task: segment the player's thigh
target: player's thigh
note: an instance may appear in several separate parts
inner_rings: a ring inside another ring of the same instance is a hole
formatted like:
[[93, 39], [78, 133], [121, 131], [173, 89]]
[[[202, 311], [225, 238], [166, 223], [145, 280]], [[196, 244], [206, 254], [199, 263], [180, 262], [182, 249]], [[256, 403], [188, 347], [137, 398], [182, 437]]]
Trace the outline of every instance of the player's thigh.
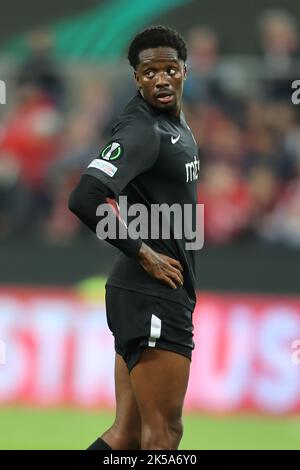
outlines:
[[116, 424], [125, 428], [137, 434], [140, 432], [140, 413], [129, 376], [127, 365], [121, 356], [116, 353], [115, 360], [115, 384], [116, 406]]
[[146, 348], [142, 353], [139, 361], [135, 367], [131, 371], [130, 378], [140, 411], [142, 420], [147, 422], [162, 419], [171, 423], [181, 418], [183, 405], [189, 378], [190, 362], [189, 358], [175, 352], [161, 349], [151, 348]]

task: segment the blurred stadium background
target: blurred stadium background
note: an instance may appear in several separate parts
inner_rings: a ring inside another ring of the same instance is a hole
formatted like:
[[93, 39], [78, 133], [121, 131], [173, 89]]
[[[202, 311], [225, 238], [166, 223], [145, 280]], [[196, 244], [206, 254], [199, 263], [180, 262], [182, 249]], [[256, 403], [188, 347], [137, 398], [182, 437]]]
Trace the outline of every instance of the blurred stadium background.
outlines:
[[185, 409], [185, 432], [181, 449], [295, 449], [300, 448], [300, 291], [300, 107], [291, 103], [292, 81], [300, 78], [300, 8], [298, 0], [240, 2], [236, 0], [163, 0], [91, 0], [53, 1], [43, 10], [39, 1], [1, 3], [0, 58], [1, 102], [0, 115], [0, 449], [83, 449], [112, 422], [114, 402], [113, 379], [113, 345], [105, 320], [103, 286], [116, 252], [84, 229], [66, 208], [68, 196], [83, 170], [107, 139], [114, 119], [135, 90], [130, 69], [126, 61], [126, 49], [131, 38], [147, 25], [162, 23], [176, 28], [187, 38], [189, 49], [189, 75], [184, 92], [184, 109], [198, 144], [201, 161], [199, 200], [205, 204], [205, 246], [198, 256], [198, 305], [194, 316], [196, 345]]

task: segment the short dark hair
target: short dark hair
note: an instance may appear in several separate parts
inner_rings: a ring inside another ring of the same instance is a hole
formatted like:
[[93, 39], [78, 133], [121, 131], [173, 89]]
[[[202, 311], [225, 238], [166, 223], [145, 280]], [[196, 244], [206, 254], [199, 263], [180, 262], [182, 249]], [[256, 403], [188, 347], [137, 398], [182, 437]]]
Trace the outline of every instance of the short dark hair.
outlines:
[[129, 46], [128, 55], [128, 59], [131, 66], [135, 69], [139, 63], [139, 54], [142, 50], [159, 47], [170, 47], [176, 50], [178, 54], [178, 58], [185, 62], [187, 58], [187, 48], [186, 43], [182, 36], [176, 31], [167, 26], [159, 25], [155, 25], [147, 28], [136, 35]]

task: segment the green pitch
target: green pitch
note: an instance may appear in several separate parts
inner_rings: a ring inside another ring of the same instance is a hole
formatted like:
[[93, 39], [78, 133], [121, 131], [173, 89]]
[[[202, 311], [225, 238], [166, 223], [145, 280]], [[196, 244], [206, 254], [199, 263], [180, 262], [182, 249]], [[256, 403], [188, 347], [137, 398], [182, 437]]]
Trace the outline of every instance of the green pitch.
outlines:
[[[113, 414], [106, 411], [88, 411], [69, 408], [49, 409], [40, 409], [16, 407], [0, 408], [0, 421], [1, 425], [0, 440], [0, 449], [84, 449], [112, 423]], [[221, 417], [206, 415], [186, 414], [184, 419], [185, 429], [180, 449], [300, 449], [300, 417], [285, 417], [279, 418], [242, 415]]]

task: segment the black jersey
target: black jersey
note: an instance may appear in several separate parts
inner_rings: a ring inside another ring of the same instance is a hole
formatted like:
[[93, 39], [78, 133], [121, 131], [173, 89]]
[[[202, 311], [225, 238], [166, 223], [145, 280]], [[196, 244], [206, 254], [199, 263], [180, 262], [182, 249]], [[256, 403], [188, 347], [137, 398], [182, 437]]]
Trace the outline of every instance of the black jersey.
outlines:
[[[197, 183], [199, 168], [198, 151], [194, 138], [182, 112], [177, 119], [153, 107], [138, 93], [128, 104], [113, 127], [111, 140], [104, 146], [98, 158], [91, 162], [85, 173], [99, 179], [112, 191], [116, 198], [126, 195], [128, 205], [141, 204], [148, 209], [147, 229], [148, 237], [142, 236], [143, 241], [156, 251], [167, 255], [179, 261], [183, 267], [184, 285], [173, 289], [151, 276], [144, 270], [135, 257], [131, 258], [120, 252], [116, 263], [107, 281], [107, 285], [152, 295], [181, 303], [193, 311], [195, 304], [195, 250], [188, 250], [185, 244], [191, 241], [188, 234], [195, 230], [197, 193]], [[185, 209], [189, 204], [189, 220], [190, 228], [182, 226], [182, 237], [175, 236], [175, 226], [171, 216], [170, 223], [170, 237], [157, 233], [157, 214], [156, 209], [164, 204], [169, 206], [178, 205], [182, 208], [182, 224], [187, 224]]]

